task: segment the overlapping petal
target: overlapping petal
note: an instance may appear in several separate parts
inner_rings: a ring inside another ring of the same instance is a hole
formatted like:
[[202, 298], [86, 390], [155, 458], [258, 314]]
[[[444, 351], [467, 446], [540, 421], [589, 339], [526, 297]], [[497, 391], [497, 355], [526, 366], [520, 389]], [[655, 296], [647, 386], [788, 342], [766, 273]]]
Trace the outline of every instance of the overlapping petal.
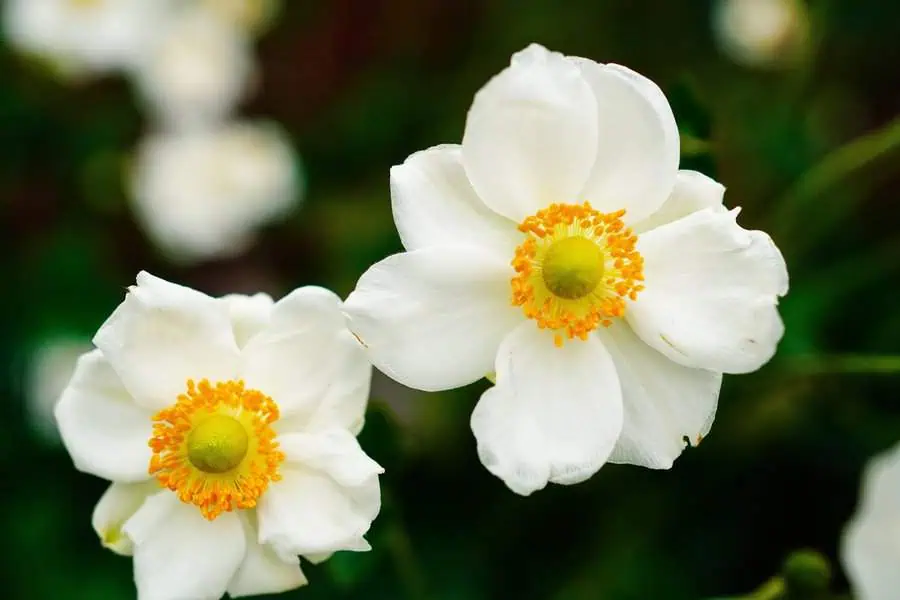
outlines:
[[225, 302], [231, 319], [234, 337], [239, 348], [243, 348], [250, 339], [268, 325], [274, 304], [273, 300], [269, 295], [262, 293], [252, 295], [232, 294], [221, 297], [221, 301]]
[[489, 249], [508, 261], [523, 236], [516, 228], [516, 223], [494, 212], [485, 205], [473, 188], [463, 167], [461, 146], [456, 145], [442, 145], [412, 154], [403, 164], [392, 167], [390, 177], [393, 215], [400, 236], [406, 249], [413, 250], [430, 246], [449, 245], [472, 245]]
[[608, 460], [622, 429], [623, 418], [622, 393], [613, 360], [598, 338], [593, 336], [586, 341], [570, 341], [561, 348], [554, 346], [552, 333], [540, 330], [529, 321], [520, 325], [502, 341], [496, 361], [497, 385], [484, 393], [472, 414], [471, 425], [478, 444], [478, 454], [486, 468], [516, 493], [527, 495], [542, 488], [549, 482], [564, 484], [579, 483], [592, 475]]
[[148, 497], [160, 491], [158, 483], [154, 480], [131, 484], [115, 483], [109, 486], [96, 505], [92, 515], [92, 525], [103, 546], [121, 555], [131, 556], [133, 552], [133, 544], [130, 538], [123, 533], [122, 529], [125, 523], [134, 515]]
[[78, 469], [112, 481], [133, 482], [146, 480], [151, 451], [147, 444], [152, 432], [151, 413], [134, 402], [109, 364], [98, 349], [81, 356], [78, 361], [71, 381], [63, 392], [55, 411], [56, 420], [64, 443]]
[[235, 513], [224, 513], [212, 521], [206, 520], [194, 506], [181, 502], [176, 495], [166, 490], [148, 498], [134, 516], [125, 523], [124, 532], [134, 543], [134, 568], [139, 600], [218, 600], [225, 594], [226, 589], [244, 558], [246, 550], [246, 539], [239, 516]]
[[650, 468], [669, 469], [687, 444], [695, 446], [707, 435], [714, 419], [722, 378], [721, 373], [684, 367], [670, 360], [641, 341], [625, 323], [617, 321], [611, 327], [598, 330], [597, 334], [612, 357], [621, 386], [624, 406], [624, 424], [618, 442], [608, 462], [633, 464]]
[[633, 223], [648, 216], [660, 207], [671, 192], [676, 176], [680, 154], [680, 137], [673, 113], [663, 93], [655, 83], [627, 68], [613, 64], [603, 65], [587, 59], [572, 58], [593, 91], [597, 114], [597, 128], [595, 158], [589, 177], [581, 192], [579, 200], [588, 200], [598, 210], [609, 212], [626, 209], [626, 221]]
[[784, 260], [769, 236], [762, 232], [745, 230], [736, 223], [736, 211], [729, 212], [705, 209], [641, 235], [637, 246], [644, 259], [645, 290], [627, 308], [626, 319], [643, 341], [672, 360], [684, 366], [728, 373], [742, 373], [756, 370], [771, 358], [783, 333], [783, 325], [777, 310], [778, 298], [787, 292], [788, 278]]
[[493, 78], [477, 93], [468, 114], [462, 145], [462, 155], [467, 175], [477, 193], [492, 210], [517, 222], [554, 202], [573, 202], [583, 188], [595, 161], [598, 132], [596, 102], [590, 87], [576, 66], [562, 55], [533, 44], [512, 57], [511, 65]]
[[519, 310], [511, 306], [509, 281], [513, 272], [508, 262], [476, 247], [431, 247], [392, 256], [371, 267], [360, 279], [354, 292], [348, 297], [345, 307], [350, 319], [350, 327], [368, 349], [369, 356], [375, 366], [399, 382], [414, 388], [432, 391], [462, 386], [477, 380], [493, 369], [493, 361], [502, 338], [523, 318]]
[[272, 548], [261, 544], [257, 541], [257, 534], [248, 517], [243, 517], [242, 521], [246, 539], [246, 554], [234, 577], [228, 586], [228, 595], [233, 598], [266, 594], [276, 594], [297, 588], [307, 584], [307, 579], [301, 570], [298, 557], [294, 556], [287, 560], [282, 559]]
[[137, 285], [130, 288], [124, 302], [118, 307], [97, 332], [94, 341], [137, 402], [151, 409], [160, 409], [172, 404], [185, 389], [187, 379], [218, 381], [230, 380], [237, 375], [239, 352], [235, 342], [227, 304], [192, 289], [165, 281], [142, 271], [137, 277]]
[[682, 170], [678, 172], [673, 190], [663, 205], [655, 212], [647, 218], [635, 224], [634, 229], [637, 233], [642, 233], [677, 220], [700, 210], [708, 208], [724, 210], [722, 206], [725, 188], [722, 184], [704, 174], [689, 170]]

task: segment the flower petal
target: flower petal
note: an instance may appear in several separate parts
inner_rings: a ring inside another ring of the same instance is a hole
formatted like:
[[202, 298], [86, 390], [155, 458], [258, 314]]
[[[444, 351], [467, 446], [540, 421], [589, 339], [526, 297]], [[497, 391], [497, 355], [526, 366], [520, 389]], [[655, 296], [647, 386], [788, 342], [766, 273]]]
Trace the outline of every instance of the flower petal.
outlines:
[[269, 295], [262, 293], [252, 295], [232, 294], [224, 296], [221, 299], [227, 306], [232, 325], [234, 337], [239, 348], [243, 348], [249, 339], [267, 326], [271, 317], [272, 308], [274, 304], [273, 300]]
[[110, 480], [121, 482], [136, 482], [148, 479], [148, 469], [151, 453], [148, 442], [152, 434], [151, 413], [134, 402], [100, 350], [93, 350], [79, 358], [72, 378], [55, 409], [55, 416], [62, 439], [77, 469]]
[[480, 379], [492, 369], [492, 363], [501, 340], [523, 317], [520, 310], [511, 306], [509, 282], [513, 274], [510, 264], [494, 255], [473, 247], [431, 247], [392, 256], [372, 266], [360, 279], [345, 305], [350, 321], [350, 327], [366, 347], [374, 365], [392, 378], [410, 387], [430, 391], [459, 387]]
[[722, 206], [725, 188], [721, 183], [699, 172], [687, 170], [679, 170], [673, 190], [663, 205], [654, 213], [647, 218], [634, 225], [634, 230], [641, 233], [672, 222], [703, 209], [710, 208], [725, 210]]
[[309, 582], [300, 568], [298, 556], [291, 556], [288, 562], [277, 555], [273, 549], [258, 542], [255, 528], [249, 523], [246, 517], [242, 519], [246, 541], [246, 554], [234, 578], [228, 586], [228, 595], [233, 598], [255, 595], [282, 593], [305, 585]]
[[612, 326], [598, 330], [597, 334], [612, 357], [621, 384], [624, 408], [624, 427], [609, 462], [631, 464], [658, 469], [669, 469], [685, 447], [685, 437], [694, 447], [707, 435], [715, 415], [722, 377], [720, 373], [684, 367], [673, 362], [641, 341], [625, 323], [618, 319]]
[[511, 65], [493, 78], [477, 93], [469, 111], [462, 145], [463, 163], [474, 188], [487, 205], [495, 211], [517, 222], [554, 202], [574, 201], [587, 180], [596, 155], [597, 133], [596, 103], [589, 85], [581, 76], [579, 69], [560, 54], [533, 44], [512, 57]]
[[639, 237], [637, 248], [643, 257], [646, 288], [626, 310], [626, 319], [643, 341], [674, 361], [685, 366], [729, 373], [741, 373], [756, 370], [771, 358], [783, 333], [783, 324], [777, 311], [778, 297], [787, 293], [788, 277], [783, 257], [769, 236], [763, 232], [745, 230], [735, 223], [737, 211], [728, 212], [704, 209], [667, 225], [652, 230]]
[[240, 519], [236, 513], [223, 513], [212, 521], [207, 521], [195, 506], [181, 502], [175, 494], [165, 490], [147, 499], [134, 516], [125, 523], [124, 531], [134, 542], [134, 574], [140, 600], [217, 600], [223, 596], [229, 583], [234, 576], [245, 555], [246, 543]]
[[624, 67], [612, 64], [604, 65], [587, 59], [573, 58], [572, 63], [578, 65], [584, 78], [592, 87], [598, 116], [595, 161], [581, 196], [599, 210], [610, 213], [625, 208], [628, 222], [633, 223], [648, 216], [661, 206], [672, 189], [678, 168], [680, 153], [680, 141], [678, 129], [668, 101], [658, 86], [648, 79]]
[[299, 554], [325, 554], [340, 550], [365, 551], [371, 548], [363, 537], [380, 509], [380, 491], [378, 477], [372, 476], [361, 485], [352, 487], [343, 486], [327, 475], [304, 467], [289, 465], [281, 469], [283, 479], [271, 485], [260, 501], [258, 509], [260, 542], [272, 545], [280, 556]]
[[136, 401], [151, 409], [161, 409], [174, 403], [178, 395], [184, 393], [187, 380], [208, 378], [211, 382], [233, 379], [237, 372], [238, 353], [226, 304], [192, 289], [165, 281], [142, 271], [137, 277], [137, 285], [130, 287], [126, 298], [101, 327], [94, 340]]
[[538, 328], [531, 321], [520, 325], [502, 341], [496, 361], [497, 385], [483, 394], [471, 416], [471, 426], [477, 441], [479, 457], [487, 469], [502, 480], [516, 493], [527, 495], [544, 487], [547, 483], [572, 484], [586, 480], [605, 463], [619, 436], [623, 421], [622, 397], [614, 363], [598, 337], [592, 336], [586, 341], [569, 341], [561, 349], [554, 346], [552, 333]]
[[331, 291], [316, 286], [307, 286], [294, 291], [274, 305], [269, 326], [251, 339], [243, 351], [243, 375], [248, 386], [261, 390], [277, 402], [282, 415], [299, 427], [324, 427], [333, 426], [357, 428], [361, 425], [368, 396], [371, 368], [363, 350], [347, 329], [340, 299]]
[[317, 433], [295, 433], [278, 436], [280, 449], [284, 452], [289, 463], [295, 463], [320, 472], [330, 477], [340, 485], [351, 487], [363, 485], [374, 477], [384, 472], [383, 468], [365, 453], [354, 436], [346, 430], [338, 429], [331, 429]]
[[92, 516], [92, 526], [100, 539], [103, 546], [120, 555], [129, 556], [133, 555], [133, 545], [131, 539], [123, 533], [122, 529], [124, 524], [135, 514], [149, 496], [159, 492], [161, 486], [154, 480], [133, 484], [114, 483], [108, 487], [95, 507]]
[[900, 584], [900, 572], [896, 567], [900, 548], [900, 450], [899, 445], [873, 459], [865, 471], [859, 505], [844, 534], [841, 546], [841, 558], [856, 597], [868, 600], [895, 600]]
[[490, 249], [507, 259], [512, 256], [515, 248], [523, 238], [515, 223], [488, 208], [473, 189], [462, 164], [461, 146], [456, 145], [442, 145], [412, 154], [403, 164], [391, 168], [390, 177], [393, 213], [398, 232], [407, 250], [440, 245], [473, 245]]

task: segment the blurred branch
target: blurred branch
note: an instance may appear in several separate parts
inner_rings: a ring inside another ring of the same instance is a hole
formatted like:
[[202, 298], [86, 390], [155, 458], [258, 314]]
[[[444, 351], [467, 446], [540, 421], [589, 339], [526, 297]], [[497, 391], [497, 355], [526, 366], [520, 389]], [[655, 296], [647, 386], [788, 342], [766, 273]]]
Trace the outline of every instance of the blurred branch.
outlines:
[[392, 508], [392, 518], [386, 533], [388, 550], [394, 563], [398, 577], [406, 591], [406, 597], [410, 600], [428, 600], [424, 576], [415, 554], [410, 537], [402, 519], [402, 514], [394, 497], [384, 490], [383, 499], [385, 504], [390, 504]]
[[900, 374], [900, 355], [843, 354], [842, 355], [799, 356], [786, 359], [785, 364], [790, 371], [809, 375], [838, 373], [853, 374]]
[[[782, 230], [782, 235], [786, 237], [792, 234], [809, 248], [831, 229], [820, 219], [830, 217], [839, 220], [842, 215], [836, 211], [821, 211], [817, 205], [821, 196], [880, 158], [900, 148], [900, 117], [896, 117], [878, 131], [868, 133], [834, 150], [806, 172], [784, 195], [775, 205], [774, 221]], [[809, 227], [809, 215], [817, 215], [820, 221], [816, 229]]]

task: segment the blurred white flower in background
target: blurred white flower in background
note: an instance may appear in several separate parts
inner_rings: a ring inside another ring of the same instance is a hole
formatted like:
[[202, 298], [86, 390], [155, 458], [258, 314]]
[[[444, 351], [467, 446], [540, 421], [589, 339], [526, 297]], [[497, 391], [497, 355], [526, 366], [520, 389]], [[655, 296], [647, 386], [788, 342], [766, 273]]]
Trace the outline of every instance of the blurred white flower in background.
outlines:
[[11, 44], [23, 52], [41, 57], [51, 63], [63, 74], [74, 77], [84, 77], [94, 74], [101, 74], [130, 67], [141, 57], [157, 33], [164, 27], [173, 6], [172, 0], [7, 0], [3, 7], [4, 34]]
[[896, 568], [900, 560], [900, 444], [872, 460], [865, 472], [858, 507], [845, 532], [841, 552], [842, 561], [853, 589], [854, 597], [860, 600], [896, 600], [900, 584], [900, 571]]
[[53, 414], [56, 402], [67, 385], [74, 371], [76, 362], [81, 355], [91, 351], [93, 347], [88, 339], [75, 336], [58, 336], [43, 340], [27, 358], [25, 395], [25, 415], [30, 428], [43, 442], [50, 444], [59, 444], [59, 435]]
[[134, 71], [134, 82], [151, 115], [167, 127], [192, 127], [216, 122], [227, 116], [251, 89], [255, 78], [256, 67], [249, 39], [243, 30], [219, 12], [207, 10], [205, 2], [182, 11], [160, 34]]
[[286, 214], [299, 203], [300, 188], [294, 153], [285, 134], [275, 123], [235, 122], [218, 129], [154, 134], [139, 146], [130, 181], [136, 215], [150, 237], [174, 259], [185, 262], [234, 255], [247, 248], [257, 227]]
[[714, 11], [713, 26], [720, 48], [735, 62], [754, 67], [789, 67], [797, 64], [806, 51], [809, 33], [809, 21], [806, 7], [801, 0], [720, 0]]
[[206, 9], [217, 14], [221, 18], [237, 26], [247, 33], [258, 34], [268, 29], [272, 24], [281, 9], [281, 2], [277, 0], [198, 0]]

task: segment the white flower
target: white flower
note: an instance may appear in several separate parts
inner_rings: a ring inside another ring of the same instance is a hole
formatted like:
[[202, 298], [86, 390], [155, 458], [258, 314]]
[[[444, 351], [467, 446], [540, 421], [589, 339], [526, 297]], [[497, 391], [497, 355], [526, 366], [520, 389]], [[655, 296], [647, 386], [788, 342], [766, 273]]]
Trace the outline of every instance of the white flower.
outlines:
[[79, 357], [93, 348], [87, 340], [74, 336], [61, 336], [46, 339], [36, 348], [28, 358], [26, 386], [25, 390], [26, 396], [25, 413], [31, 427], [46, 443], [59, 444], [59, 436], [53, 414], [56, 403], [71, 377]]
[[138, 597], [142, 600], [200, 600], [278, 592], [306, 584], [297, 555], [318, 561], [339, 550], [369, 550], [363, 537], [380, 508], [379, 466], [360, 449], [354, 435], [361, 429], [372, 370], [354, 337], [346, 330], [339, 298], [323, 288], [299, 288], [275, 304], [265, 295], [213, 298], [142, 272], [122, 303], [93, 338], [97, 349], [83, 356], [55, 411], [64, 442], [77, 468], [113, 482], [96, 507], [92, 522], [103, 544], [121, 554], [133, 555]]
[[75, 76], [105, 72], [132, 66], [142, 55], [165, 23], [172, 8], [172, 1], [165, 0], [6, 0], [4, 8], [4, 23], [7, 38], [22, 51], [42, 56], [53, 62], [65, 72]]
[[179, 128], [204, 126], [218, 121], [227, 116], [249, 91], [254, 81], [256, 67], [248, 37], [238, 26], [199, 6], [180, 11], [179, 16], [172, 20], [137, 66], [134, 75], [135, 84], [143, 100], [152, 114], [166, 126]]
[[750, 66], [764, 67], [792, 66], [801, 58], [806, 48], [809, 24], [805, 6], [802, 0], [719, 0], [714, 12], [714, 32], [723, 51], [736, 62]]
[[867, 468], [864, 476], [859, 505], [844, 534], [841, 552], [842, 561], [857, 600], [895, 600], [900, 589], [900, 571], [896, 568], [900, 558], [900, 444], [892, 449], [873, 459]]
[[131, 174], [130, 188], [137, 217], [153, 240], [174, 258], [186, 261], [238, 254], [249, 245], [258, 227], [285, 215], [299, 203], [299, 184], [295, 158], [286, 134], [273, 123], [236, 122], [219, 129], [157, 134], [146, 139], [139, 148]]
[[766, 234], [737, 226], [736, 213], [722, 207], [724, 187], [702, 174], [678, 170], [680, 137], [669, 105], [656, 84], [625, 68], [562, 55], [534, 45], [512, 57], [512, 64], [479, 90], [469, 111], [462, 145], [442, 145], [415, 154], [391, 171], [394, 219], [407, 252], [389, 257], [366, 271], [345, 303], [352, 329], [367, 347], [375, 366], [405, 385], [428, 391], [464, 386], [496, 370], [496, 385], [483, 394], [470, 420], [483, 464], [517, 493], [529, 494], [550, 482], [568, 484], [584, 481], [608, 461], [668, 469], [687, 442], [697, 444], [713, 421], [722, 374], [756, 370], [772, 356], [784, 329], [776, 309], [777, 298], [787, 292], [788, 278], [781, 254]]

